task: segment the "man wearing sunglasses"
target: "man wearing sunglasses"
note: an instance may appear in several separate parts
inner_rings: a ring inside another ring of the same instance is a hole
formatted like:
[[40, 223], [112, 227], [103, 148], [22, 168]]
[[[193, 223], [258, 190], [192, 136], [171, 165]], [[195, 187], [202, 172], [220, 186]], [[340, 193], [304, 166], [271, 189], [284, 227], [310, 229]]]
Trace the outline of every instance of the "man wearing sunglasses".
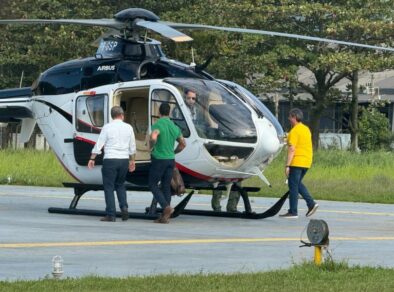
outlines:
[[195, 122], [196, 121], [198, 116], [196, 106], [197, 96], [196, 92], [192, 89], [186, 89], [185, 92], [185, 101], [188, 108], [190, 112], [193, 122]]

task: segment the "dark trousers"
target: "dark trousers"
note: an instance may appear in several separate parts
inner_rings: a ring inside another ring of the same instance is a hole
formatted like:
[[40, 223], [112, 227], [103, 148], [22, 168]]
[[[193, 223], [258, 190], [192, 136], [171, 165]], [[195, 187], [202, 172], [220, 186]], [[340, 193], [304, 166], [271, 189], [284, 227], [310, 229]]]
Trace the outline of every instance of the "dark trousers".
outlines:
[[[149, 188], [153, 194], [154, 197], [158, 202], [163, 209], [170, 205], [171, 201], [171, 180], [173, 175], [173, 171], [175, 164], [175, 159], [156, 159], [152, 158], [149, 174]], [[159, 182], [161, 183], [159, 188]]]
[[314, 205], [314, 201], [312, 197], [305, 186], [302, 182], [302, 180], [309, 168], [294, 167], [290, 167], [290, 171], [288, 179], [289, 193], [289, 202], [290, 207], [288, 211], [292, 214], [297, 215], [298, 201], [298, 194], [300, 194], [307, 203], [308, 208], [310, 208]]
[[106, 206], [106, 215], [112, 217], [116, 217], [116, 211], [114, 195], [114, 191], [116, 191], [120, 209], [128, 208], [126, 193], [125, 185], [124, 185], [126, 177], [128, 171], [128, 167], [129, 159], [104, 159], [103, 162], [102, 173], [104, 189]]

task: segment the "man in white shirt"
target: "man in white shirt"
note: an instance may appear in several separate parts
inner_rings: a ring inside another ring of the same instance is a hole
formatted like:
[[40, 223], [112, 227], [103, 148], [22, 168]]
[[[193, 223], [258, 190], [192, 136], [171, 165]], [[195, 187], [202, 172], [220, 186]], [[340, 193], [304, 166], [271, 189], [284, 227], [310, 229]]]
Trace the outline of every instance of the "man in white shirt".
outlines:
[[135, 159], [136, 147], [134, 134], [132, 126], [124, 122], [124, 110], [119, 106], [114, 106], [111, 110], [111, 116], [113, 121], [105, 125], [102, 129], [96, 144], [92, 150], [91, 156], [87, 168], [92, 169], [95, 165], [95, 157], [100, 154], [104, 146], [104, 156], [102, 169], [102, 173], [106, 206], [106, 216], [100, 220], [105, 221], [112, 222], [116, 221], [116, 211], [114, 195], [114, 189], [116, 192], [122, 216], [122, 220], [125, 221], [129, 218], [128, 211], [128, 207], [125, 187], [124, 183], [126, 179], [127, 171], [132, 172], [135, 170]]

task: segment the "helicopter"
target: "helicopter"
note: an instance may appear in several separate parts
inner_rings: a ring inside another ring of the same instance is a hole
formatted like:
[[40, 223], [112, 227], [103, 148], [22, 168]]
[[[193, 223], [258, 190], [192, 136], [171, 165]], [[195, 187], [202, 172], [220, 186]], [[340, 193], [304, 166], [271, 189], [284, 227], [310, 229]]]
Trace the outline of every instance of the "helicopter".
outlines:
[[[129, 8], [116, 13], [113, 19], [40, 19], [0, 20], [2, 25], [19, 24], [29, 25], [46, 24], [75, 24], [110, 28], [111, 34], [102, 38], [95, 56], [61, 63], [43, 72], [31, 87], [0, 90], [0, 122], [6, 123], [21, 121], [21, 142], [28, 142], [36, 123], [44, 135], [57, 158], [65, 169], [78, 183], [63, 183], [67, 187], [73, 187], [75, 195], [68, 208], [48, 208], [51, 213], [102, 215], [100, 211], [76, 209], [80, 197], [88, 191], [102, 190], [101, 166], [89, 171], [87, 165], [91, 151], [103, 126], [110, 121], [109, 109], [117, 104], [125, 110], [125, 121], [133, 126], [136, 142], [136, 171], [127, 175], [127, 190], [147, 190], [150, 159], [148, 140], [151, 127], [159, 117], [158, 109], [163, 102], [170, 103], [171, 112], [177, 111], [182, 114], [170, 118], [181, 128], [187, 147], [176, 156], [176, 164], [190, 193], [175, 207], [174, 217], [180, 214], [219, 216], [260, 219], [276, 215], [287, 198], [287, 192], [269, 209], [262, 213], [253, 213], [248, 196], [248, 191], [255, 191], [259, 188], [240, 187], [238, 183], [252, 176], [258, 176], [265, 184], [270, 185], [263, 172], [280, 152], [285, 143], [285, 134], [280, 124], [270, 111], [254, 94], [234, 82], [216, 79], [204, 70], [208, 62], [200, 66], [186, 64], [167, 58], [162, 49], [159, 41], [146, 37], [145, 31], [152, 31], [176, 42], [192, 41], [191, 37], [178, 30], [216, 30], [295, 38], [341, 45], [346, 45], [393, 51], [394, 49], [299, 35], [259, 30], [166, 22], [161, 21], [153, 12], [139, 8]], [[245, 213], [233, 213], [185, 209], [195, 190], [225, 189], [228, 195], [232, 189], [240, 191], [245, 207]], [[197, 104], [202, 114], [199, 123], [192, 119], [184, 98], [184, 92], [191, 88], [196, 91], [198, 98]], [[152, 219], [157, 217], [154, 200], [144, 213], [129, 213], [130, 218]], [[102, 154], [96, 158], [96, 166], [102, 165]]]

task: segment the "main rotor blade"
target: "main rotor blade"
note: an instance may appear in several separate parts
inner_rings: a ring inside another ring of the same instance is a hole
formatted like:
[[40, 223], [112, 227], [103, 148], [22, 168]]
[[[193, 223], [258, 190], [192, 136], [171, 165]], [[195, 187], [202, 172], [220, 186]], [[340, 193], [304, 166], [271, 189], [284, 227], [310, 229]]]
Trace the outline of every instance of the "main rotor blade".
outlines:
[[378, 50], [382, 50], [394, 52], [394, 48], [388, 47], [383, 47], [370, 45], [351, 42], [337, 40], [317, 37], [307, 36], [295, 34], [283, 33], [271, 31], [238, 28], [226, 27], [213, 26], [207, 25], [193, 24], [189, 24], [166, 22], [159, 22], [174, 28], [179, 29], [205, 30], [216, 30], [232, 32], [245, 33], [264, 35], [273, 36], [277, 36], [298, 39], [330, 43], [350, 46], [367, 48], [372, 49]]
[[141, 20], [136, 22], [136, 25], [156, 32], [176, 42], [185, 42], [193, 40], [193, 39], [185, 34], [172, 28], [164, 23], [145, 21]]
[[93, 26], [98, 26], [107, 27], [119, 30], [126, 28], [126, 24], [122, 22], [111, 19], [97, 19], [93, 20], [77, 19], [53, 19], [55, 20], [47, 19], [8, 19], [6, 20], [0, 20], [0, 24], [20, 24], [24, 25], [29, 24], [73, 24]]

